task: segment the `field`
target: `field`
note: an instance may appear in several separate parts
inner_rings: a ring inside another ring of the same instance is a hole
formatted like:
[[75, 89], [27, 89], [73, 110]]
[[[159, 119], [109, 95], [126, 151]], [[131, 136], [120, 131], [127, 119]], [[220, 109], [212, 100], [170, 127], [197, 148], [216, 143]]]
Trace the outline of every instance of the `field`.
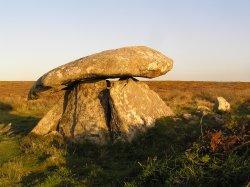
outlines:
[[[0, 186], [106, 186], [125, 186], [129, 187], [140, 186], [250, 186], [250, 83], [236, 82], [195, 82], [173, 81], [151, 81], [146, 83], [161, 96], [168, 106], [172, 108], [176, 115], [172, 118], [158, 119], [156, 126], [130, 143], [117, 143], [101, 146], [86, 144], [77, 146], [50, 139], [34, 139], [25, 137], [42, 117], [63, 94], [58, 93], [33, 101], [27, 101], [27, 94], [33, 82], [0, 82]], [[217, 96], [223, 96], [231, 105], [231, 111], [227, 113], [218, 113], [213, 111], [214, 102]], [[198, 111], [205, 106], [210, 110], [205, 114]]]

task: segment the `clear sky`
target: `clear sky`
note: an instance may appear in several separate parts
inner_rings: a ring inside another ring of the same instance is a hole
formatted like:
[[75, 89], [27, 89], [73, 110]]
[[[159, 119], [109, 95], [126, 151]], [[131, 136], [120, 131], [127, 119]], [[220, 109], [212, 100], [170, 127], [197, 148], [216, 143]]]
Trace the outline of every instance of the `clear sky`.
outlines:
[[48, 71], [58, 66], [87, 55], [109, 49], [135, 45], [145, 45], [157, 49], [174, 60], [174, 69], [160, 79], [167, 80], [191, 80], [224, 81], [250, 81], [250, 0], [144, 0], [35, 0], [0, 0], [0, 80], [35, 80]]

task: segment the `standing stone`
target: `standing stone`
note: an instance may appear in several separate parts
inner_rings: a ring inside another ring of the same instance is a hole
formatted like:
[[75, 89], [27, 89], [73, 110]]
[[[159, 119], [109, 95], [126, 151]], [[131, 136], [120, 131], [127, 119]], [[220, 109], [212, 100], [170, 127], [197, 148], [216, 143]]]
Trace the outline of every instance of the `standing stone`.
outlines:
[[218, 111], [226, 112], [230, 110], [230, 104], [222, 97], [217, 97], [217, 98], [215, 102], [215, 110]]
[[154, 126], [157, 119], [164, 117], [173, 115], [173, 112], [155, 92], [149, 89], [148, 85], [145, 84], [134, 79], [130, 78], [131, 79], [117, 81], [112, 84], [110, 90], [110, 97], [111, 119], [110, 126], [112, 133], [114, 137], [123, 140], [131, 141], [138, 133], [144, 132], [149, 128]]
[[31, 134], [40, 135], [42, 136], [47, 134], [53, 131], [57, 130], [59, 122], [62, 116], [63, 110], [63, 98], [61, 98], [58, 102], [58, 103], [54, 105], [50, 111], [44, 116], [30, 133]]
[[108, 120], [109, 113], [108, 102], [108, 98], [107, 83], [105, 79], [101, 81], [91, 81], [77, 84], [73, 86], [73, 88], [66, 92], [64, 99], [64, 111], [61, 119], [59, 125], [59, 132], [67, 139], [76, 143], [82, 143], [89, 142], [93, 143], [102, 144], [108, 141], [109, 137]]

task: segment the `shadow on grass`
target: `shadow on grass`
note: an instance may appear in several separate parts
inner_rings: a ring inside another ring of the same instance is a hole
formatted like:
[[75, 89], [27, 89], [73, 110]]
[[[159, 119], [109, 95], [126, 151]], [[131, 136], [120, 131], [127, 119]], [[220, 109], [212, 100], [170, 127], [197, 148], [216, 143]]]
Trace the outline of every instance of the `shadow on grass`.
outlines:
[[188, 125], [181, 122], [177, 124], [170, 118], [166, 118], [164, 119], [160, 119], [156, 122], [156, 126], [148, 130], [146, 134], [141, 135], [131, 143], [118, 142], [104, 146], [90, 145], [92, 144], [76, 145], [73, 144], [68, 147], [68, 155], [66, 159], [66, 167], [69, 168], [74, 178], [82, 184], [93, 186], [105, 186], [104, 183], [108, 186], [124, 186], [126, 181], [130, 181], [142, 170], [141, 165], [146, 163], [151, 158], [156, 158], [160, 159], [169, 158], [184, 151], [189, 146], [199, 137], [198, 130], [199, 126], [195, 125]]
[[250, 115], [250, 100], [248, 100], [246, 101], [239, 106], [238, 109], [238, 114], [245, 115]]
[[[177, 178], [171, 182], [178, 184], [178, 177], [183, 177], [179, 182], [182, 187], [185, 183], [198, 185], [209, 183], [210, 184], [240, 184], [247, 179], [247, 165], [240, 162], [250, 162], [243, 157], [236, 156], [231, 158], [230, 155], [225, 161], [225, 165], [220, 167], [218, 163], [218, 169], [212, 168], [219, 160], [213, 159], [211, 155], [211, 165], [202, 167], [191, 162], [187, 158], [183, 156], [190, 147], [197, 148], [195, 151], [201, 151], [202, 143], [199, 124], [188, 124], [183, 121], [176, 122], [171, 118], [158, 119], [155, 127], [148, 130], [145, 134], [141, 135], [131, 143], [125, 143], [119, 142], [105, 146], [87, 145], [73, 145], [69, 146], [66, 162], [66, 167], [70, 170], [72, 175], [76, 181], [87, 186], [122, 186], [131, 185], [135, 179], [144, 181], [142, 186], [165, 186], [168, 176], [174, 177], [176, 171]], [[235, 174], [236, 178], [225, 177], [221, 179], [213, 172], [222, 172], [224, 171], [230, 173], [229, 176]], [[231, 160], [238, 160], [239, 164], [240, 172], [236, 171], [237, 166], [230, 165]], [[208, 153], [195, 153], [201, 159], [205, 159]], [[206, 123], [215, 123], [209, 119], [206, 119]], [[192, 173], [192, 169], [190, 174], [190, 168], [197, 170]], [[215, 125], [208, 128], [219, 128]], [[210, 182], [208, 177], [212, 178]], [[200, 142], [199, 147], [197, 142]], [[204, 175], [201, 174], [207, 171]], [[224, 183], [223, 180], [228, 180]], [[224, 163], [220, 161], [222, 165]]]
[[[46, 169], [34, 174], [34, 172], [22, 178], [21, 183], [22, 185], [35, 184], [46, 184], [50, 180], [59, 181], [58, 186], [65, 186], [65, 184], [76, 186], [124, 186], [126, 182], [132, 181], [142, 170], [141, 166], [147, 163], [148, 159], [153, 158], [163, 159], [170, 158], [175, 154], [181, 153], [199, 137], [199, 134], [197, 130], [198, 126], [196, 125], [188, 125], [183, 122], [176, 123], [170, 118], [166, 118], [157, 120], [155, 127], [148, 130], [146, 133], [139, 136], [133, 142], [129, 143], [122, 142], [110, 143], [106, 145], [83, 144], [79, 145], [75, 144], [60, 145], [55, 142], [46, 143], [44, 148], [35, 151], [35, 154], [43, 155], [43, 151], [48, 152], [47, 150], [54, 146], [60, 151], [63, 149], [67, 152], [62, 158], [66, 160], [64, 163], [57, 165], [59, 167], [55, 170]], [[58, 154], [53, 155], [47, 154], [44, 161], [52, 157], [57, 158]], [[36, 142], [32, 140], [28, 142]]]
[[[120, 142], [112, 143], [101, 146], [90, 144], [86, 144], [78, 145], [74, 144], [60, 145], [56, 142], [52, 142], [48, 143], [40, 141], [46, 145], [35, 150], [33, 154], [42, 156], [46, 152], [45, 157], [40, 161], [43, 165], [49, 158], [58, 159], [63, 159], [63, 162], [55, 165], [54, 169], [46, 168], [30, 174], [21, 179], [20, 184], [26, 186], [38, 185], [45, 186], [50, 183], [56, 186], [138, 186], [133, 182], [138, 182], [139, 186], [172, 186], [167, 184], [173, 184], [181, 186], [188, 184], [191, 186], [199, 186], [208, 184], [211, 186], [224, 186], [236, 184], [240, 184], [248, 180], [249, 163], [250, 159], [246, 160], [244, 156], [230, 155], [222, 160], [206, 152], [200, 138], [200, 125], [195, 125], [187, 124], [184, 120], [177, 122], [170, 118], [158, 119], [155, 127], [148, 130], [146, 133], [139, 136], [135, 140], [130, 143]], [[63, 149], [66, 153], [60, 156], [55, 149], [61, 152]], [[223, 172], [229, 173], [225, 177]]]
[[21, 184], [24, 186], [30, 187], [32, 186], [36, 186], [40, 184], [45, 181], [47, 177], [48, 177], [50, 172], [52, 172], [56, 171], [57, 167], [48, 167], [46, 171], [34, 172], [30, 174], [29, 175], [22, 178], [22, 180]]
[[10, 135], [19, 135], [24, 136], [28, 134], [34, 127], [38, 122], [40, 119], [40, 118], [28, 116], [24, 116], [18, 115], [12, 113], [13, 109], [14, 108], [10, 105], [5, 103], [0, 102], [0, 129], [2, 129], [6, 127], [8, 131], [5, 133], [8, 133]]

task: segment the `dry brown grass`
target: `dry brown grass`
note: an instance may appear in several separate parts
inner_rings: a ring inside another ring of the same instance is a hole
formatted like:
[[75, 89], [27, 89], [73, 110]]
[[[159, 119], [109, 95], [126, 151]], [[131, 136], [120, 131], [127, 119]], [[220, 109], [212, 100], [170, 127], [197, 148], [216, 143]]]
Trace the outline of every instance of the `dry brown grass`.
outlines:
[[[227, 99], [231, 103], [232, 107], [237, 106], [242, 103], [250, 99], [250, 83], [242, 82], [207, 82], [185, 81], [146, 81], [150, 88], [157, 92], [174, 111], [178, 113], [184, 111], [188, 109], [196, 108], [197, 106], [202, 105], [212, 108], [213, 107], [213, 103], [216, 97], [221, 96]], [[33, 101], [27, 101], [27, 97], [29, 90], [34, 82], [29, 81], [11, 82], [6, 81], [2, 81], [0, 84], [0, 103], [9, 105], [13, 108], [13, 112], [25, 114], [33, 114], [40, 117], [49, 110], [54, 103], [62, 96], [61, 92], [49, 96], [43, 97], [41, 99]]]
[[145, 82], [150, 86], [149, 87], [158, 93], [166, 102], [170, 106], [177, 112], [183, 111], [187, 107], [191, 108], [194, 107], [196, 108], [197, 106], [202, 105], [212, 108], [214, 101], [218, 96], [222, 96], [231, 103], [232, 107], [235, 107], [248, 100], [250, 100], [250, 82], [209, 82], [187, 81], [149, 81]]
[[230, 100], [236, 99], [236, 101], [240, 101], [238, 100], [243, 97], [243, 98], [250, 97], [250, 83], [248, 82], [206, 82], [186, 81], [150, 81], [146, 82], [149, 86], [163, 97], [165, 97], [171, 95], [187, 95], [208, 97], [213, 97], [222, 96], [229, 100], [232, 99]]
[[27, 114], [31, 114], [40, 117], [44, 115], [54, 103], [56, 103], [60, 97], [61, 97], [62, 93], [58, 93], [50, 95], [34, 101], [27, 101], [27, 96], [29, 91], [32, 86], [33, 82], [29, 81], [1, 81], [0, 84], [0, 107], [8, 106], [9, 105], [13, 109], [12, 113]]

